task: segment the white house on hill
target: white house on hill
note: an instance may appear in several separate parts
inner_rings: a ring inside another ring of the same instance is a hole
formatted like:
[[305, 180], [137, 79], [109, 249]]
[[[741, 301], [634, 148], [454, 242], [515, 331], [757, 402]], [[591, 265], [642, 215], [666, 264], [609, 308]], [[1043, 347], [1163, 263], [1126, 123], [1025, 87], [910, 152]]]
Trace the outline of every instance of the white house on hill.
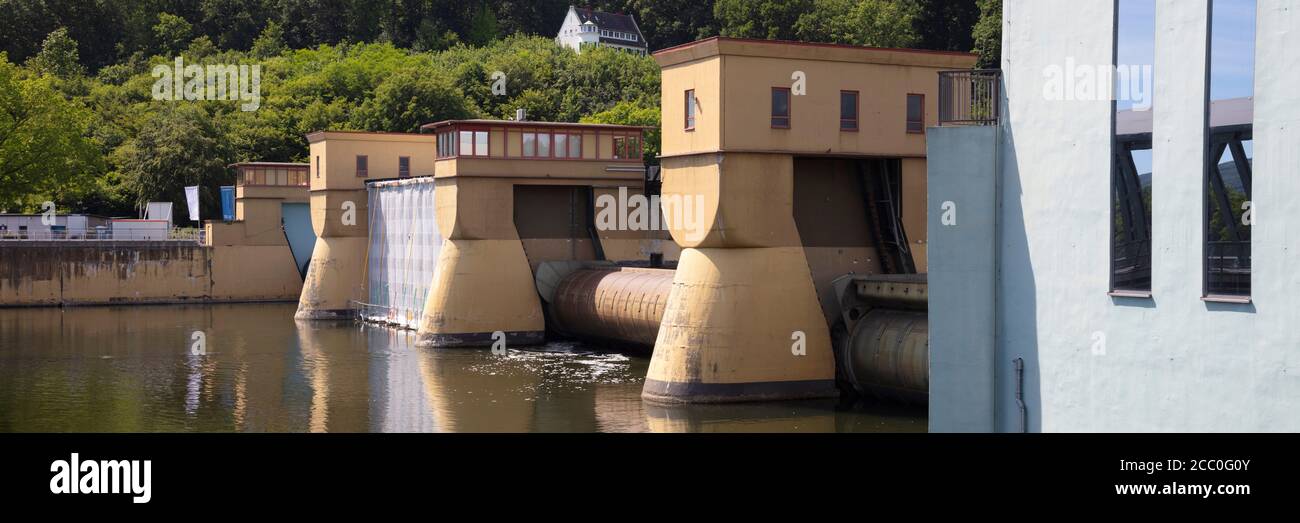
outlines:
[[595, 45], [620, 49], [644, 55], [648, 53], [648, 46], [633, 16], [629, 15], [607, 13], [585, 8], [570, 7], [556, 38], [557, 43], [581, 52], [584, 47]]

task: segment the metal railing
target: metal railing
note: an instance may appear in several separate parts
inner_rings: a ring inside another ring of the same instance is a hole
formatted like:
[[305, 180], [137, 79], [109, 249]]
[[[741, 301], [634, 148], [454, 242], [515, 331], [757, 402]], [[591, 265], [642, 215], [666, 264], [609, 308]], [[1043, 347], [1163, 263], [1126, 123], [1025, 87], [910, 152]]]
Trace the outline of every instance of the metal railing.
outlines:
[[172, 228], [166, 231], [137, 229], [130, 229], [114, 231], [110, 228], [106, 228], [79, 229], [0, 230], [0, 241], [71, 241], [84, 242], [107, 241], [158, 241], [189, 242], [205, 244], [206, 237], [205, 228]]
[[995, 125], [999, 122], [1000, 104], [1000, 70], [994, 69], [939, 71], [939, 125]]

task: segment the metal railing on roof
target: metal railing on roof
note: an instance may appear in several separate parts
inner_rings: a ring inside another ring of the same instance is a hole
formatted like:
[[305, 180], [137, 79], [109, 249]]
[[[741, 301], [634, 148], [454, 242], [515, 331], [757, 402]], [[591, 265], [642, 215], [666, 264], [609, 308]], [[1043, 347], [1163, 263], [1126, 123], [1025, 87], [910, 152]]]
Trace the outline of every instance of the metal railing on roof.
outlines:
[[205, 244], [206, 233], [204, 228], [186, 228], [174, 227], [165, 231], [153, 229], [128, 229], [115, 231], [108, 227], [83, 229], [50, 229], [16, 230], [12, 229], [0, 230], [0, 241], [34, 241], [104, 242], [117, 241], [160, 241]]
[[939, 125], [995, 125], [999, 122], [1000, 104], [1000, 69], [984, 69], [982, 70], [960, 70], [939, 72]]

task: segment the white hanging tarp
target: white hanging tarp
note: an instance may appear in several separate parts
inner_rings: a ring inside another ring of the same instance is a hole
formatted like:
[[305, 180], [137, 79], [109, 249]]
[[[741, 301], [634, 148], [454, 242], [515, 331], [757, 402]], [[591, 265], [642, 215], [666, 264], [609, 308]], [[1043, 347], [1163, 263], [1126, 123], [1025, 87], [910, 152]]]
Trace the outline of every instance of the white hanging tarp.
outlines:
[[436, 223], [433, 177], [422, 177], [367, 183], [369, 203], [370, 233], [368, 252], [367, 279], [369, 292], [368, 303], [362, 304], [360, 314], [363, 320], [385, 323], [412, 329], [417, 329], [437, 263], [442, 242]]

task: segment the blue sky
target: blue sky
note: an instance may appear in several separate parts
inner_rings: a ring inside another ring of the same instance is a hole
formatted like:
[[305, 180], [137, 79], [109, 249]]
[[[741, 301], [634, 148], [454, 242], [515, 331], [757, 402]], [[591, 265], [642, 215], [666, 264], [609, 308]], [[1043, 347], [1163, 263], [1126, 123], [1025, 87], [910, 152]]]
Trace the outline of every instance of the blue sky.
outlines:
[[[1253, 94], [1256, 0], [1213, 0], [1210, 86], [1212, 99], [1217, 100], [1250, 96]], [[1117, 52], [1119, 65], [1154, 65], [1155, 9], [1153, 0], [1119, 0]], [[1135, 154], [1135, 161], [1140, 172], [1150, 172], [1150, 154]], [[1117, 100], [1119, 110], [1129, 109], [1132, 105], [1131, 101]], [[1153, 99], [1154, 110], [1159, 110], [1159, 100]], [[1160, 75], [1156, 69], [1153, 74]], [[1248, 154], [1252, 152], [1248, 146]]]

